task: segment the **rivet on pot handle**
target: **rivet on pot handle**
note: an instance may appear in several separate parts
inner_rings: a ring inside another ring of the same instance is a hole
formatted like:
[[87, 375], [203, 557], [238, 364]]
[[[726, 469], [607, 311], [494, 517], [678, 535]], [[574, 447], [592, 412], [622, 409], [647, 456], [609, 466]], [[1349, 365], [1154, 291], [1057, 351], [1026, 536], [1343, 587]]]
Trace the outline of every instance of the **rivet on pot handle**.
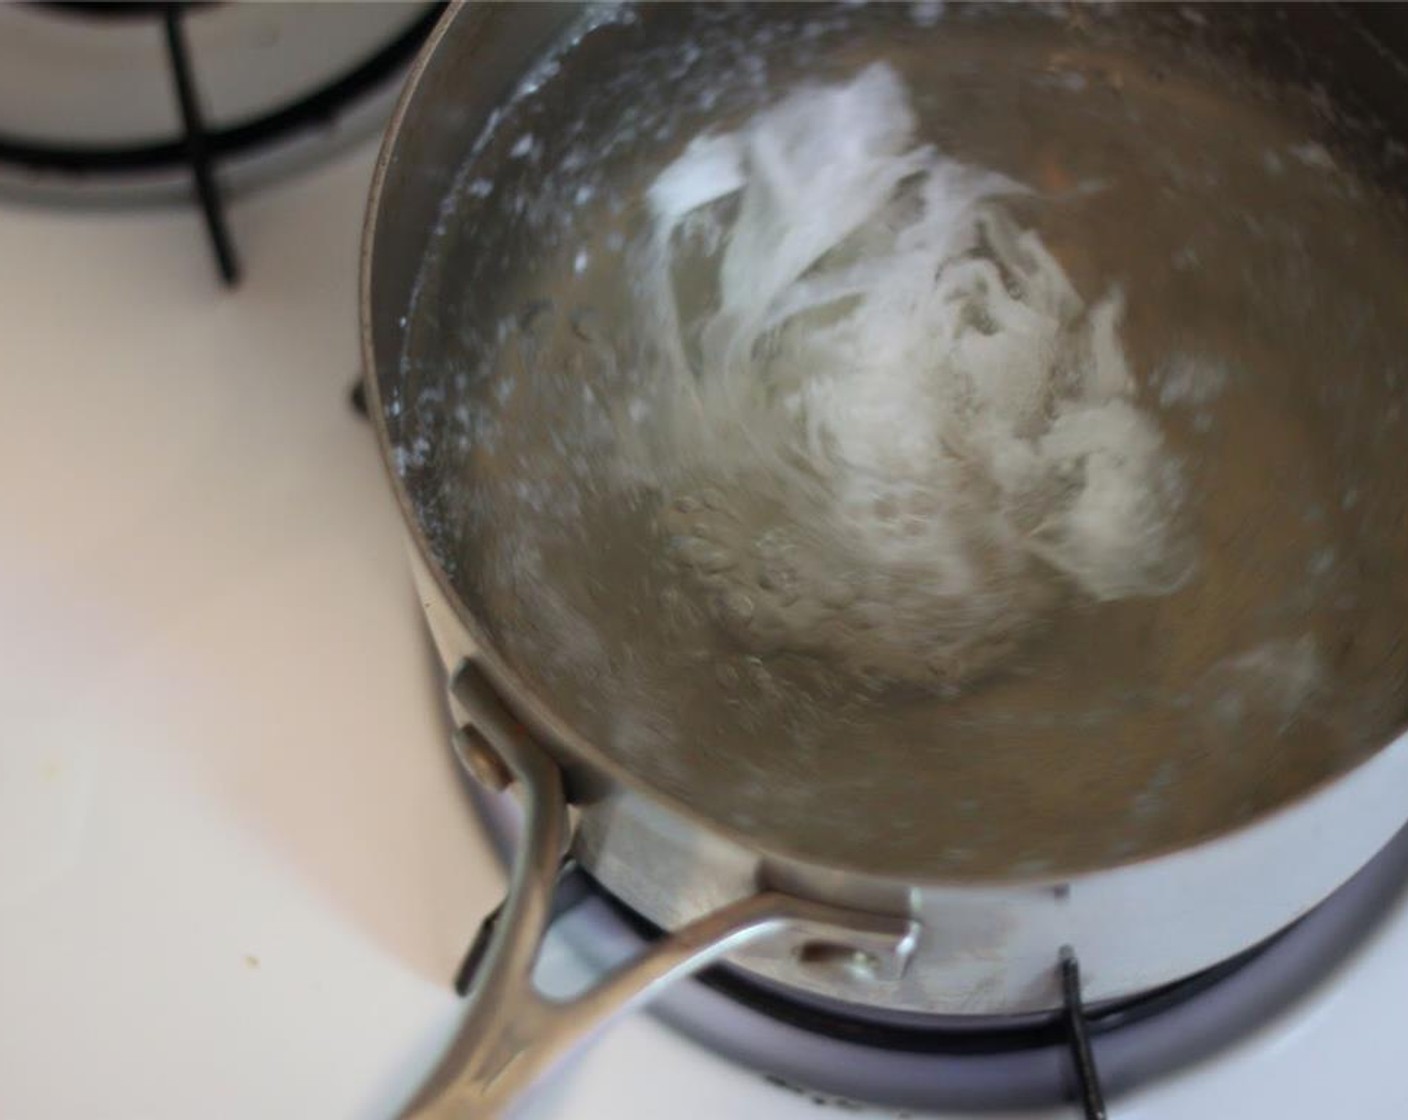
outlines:
[[846, 954], [885, 975], [901, 972], [917, 938], [917, 924], [906, 918], [856, 912], [768, 890], [720, 908], [668, 935], [584, 993], [564, 1002], [547, 999], [534, 986], [531, 973], [551, 921], [551, 901], [561, 861], [571, 838], [561, 771], [504, 707], [479, 671], [466, 661], [451, 684], [454, 696], [469, 713], [475, 732], [456, 744], [458, 754], [474, 753], [472, 774], [497, 779], [501, 768], [521, 787], [524, 812], [523, 840], [514, 859], [507, 896], [476, 973], [462, 1029], [436, 1078], [406, 1112], [407, 1120], [461, 1120], [501, 1115], [522, 1092], [609, 1020], [649, 999], [670, 983], [691, 974], [746, 943], [769, 936], [782, 936], [795, 943], [805, 960], [810, 946], [827, 946], [827, 953]]

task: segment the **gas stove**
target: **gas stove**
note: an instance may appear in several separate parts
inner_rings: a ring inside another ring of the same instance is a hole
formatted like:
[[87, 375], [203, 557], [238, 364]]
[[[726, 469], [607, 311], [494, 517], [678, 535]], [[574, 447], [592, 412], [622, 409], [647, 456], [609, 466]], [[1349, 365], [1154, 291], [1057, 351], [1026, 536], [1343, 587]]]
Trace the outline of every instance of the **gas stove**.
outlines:
[[[960, 1018], [866, 1011], [763, 982], [724, 964], [668, 989], [652, 1005], [657, 1017], [715, 1052], [762, 1073], [768, 1082], [819, 1102], [857, 1108], [859, 1101], [882, 1102], [936, 1116], [987, 1115], [1000, 1108], [1048, 1109], [1044, 1114], [1103, 1120], [1111, 1092], [1121, 1099], [1237, 1047], [1298, 1006], [1340, 969], [1396, 906], [1408, 875], [1407, 828], [1349, 882], [1304, 918], [1260, 945], [1194, 977], [1136, 997], [1097, 1006], [1082, 1004], [1075, 956], [1063, 961], [1068, 1005], [1062, 1014], [1011, 1019]], [[563, 867], [556, 894], [555, 933], [571, 950], [573, 962], [555, 984], [564, 996], [634, 958], [662, 934], [570, 860]], [[497, 853], [510, 860], [519, 839], [519, 814], [511, 798], [475, 790], [475, 808]], [[476, 957], [473, 948], [458, 981], [462, 991], [470, 986]]]
[[[397, 1114], [452, 1040], [463, 1009], [452, 983], [468, 938], [503, 890], [498, 855], [446, 744], [442, 684], [428, 659], [395, 511], [370, 434], [345, 399], [358, 371], [355, 288], [359, 228], [375, 148], [366, 141], [315, 168], [231, 199], [226, 219], [245, 268], [239, 288], [224, 288], [206, 258], [198, 212], [183, 208], [93, 212], [0, 203], [0, 323], [8, 391], [0, 449], [0, 921], [0, 1115], [30, 1117], [385, 1117]], [[1194, 1116], [1390, 1118], [1408, 1111], [1397, 1027], [1408, 998], [1408, 842], [1402, 837], [1328, 905], [1256, 954], [1127, 1027], [1101, 1025], [1116, 1009], [1086, 1009], [1111, 1117], [1169, 1120]], [[1064, 1025], [1027, 1024], [1035, 1048], [894, 1024], [850, 1024], [828, 1008], [796, 1007], [720, 973], [667, 995], [656, 1017], [639, 1013], [616, 1024], [520, 1108], [530, 1120], [648, 1117], [816, 1119], [823, 1103], [862, 1117], [918, 1116], [913, 1101], [932, 1100], [939, 1116], [1082, 1116]], [[577, 988], [651, 932], [585, 888], [543, 953], [545, 986]], [[511, 842], [511, 815], [498, 806], [497, 839]]]

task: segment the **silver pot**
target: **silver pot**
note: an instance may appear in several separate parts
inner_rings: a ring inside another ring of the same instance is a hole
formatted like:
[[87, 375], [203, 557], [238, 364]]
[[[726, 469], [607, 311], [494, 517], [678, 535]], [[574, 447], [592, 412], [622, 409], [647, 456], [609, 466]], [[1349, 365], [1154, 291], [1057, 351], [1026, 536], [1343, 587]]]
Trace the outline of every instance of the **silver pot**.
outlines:
[[[411, 538], [416, 582], [450, 685], [460, 759], [476, 778], [495, 789], [514, 784], [524, 800], [526, 825], [508, 896], [477, 982], [455, 1074], [426, 1098], [425, 1113], [483, 1115], [500, 1110], [586, 1033], [667, 983], [722, 958], [745, 973], [839, 1004], [926, 1016], [1010, 1017], [1050, 1011], [1063, 1005], [1059, 962], [1068, 948], [1080, 957], [1086, 1002], [1120, 999], [1181, 979], [1254, 946], [1303, 914], [1359, 869], [1403, 825], [1408, 797], [1408, 738], [1385, 734], [1368, 750], [1340, 752], [1258, 801], [1252, 814], [1212, 813], [1181, 834], [1081, 851], [1044, 870], [999, 859], [964, 873], [918, 858], [885, 863], [885, 823], [877, 822], [862, 850], [742, 822], [569, 719], [549, 689], [504, 644], [503, 629], [483, 591], [447, 557], [445, 491], [465, 465], [436, 445], [436, 413], [448, 413], [468, 360], [463, 353], [407, 354], [417, 316], [473, 316], [476, 302], [493, 303], [498, 275], [488, 268], [464, 277], [469, 300], [446, 312], [448, 294], [419, 278], [447, 199], [485, 193], [463, 169], [468, 156], [487, 177], [514, 174], [509, 139], [496, 138], [494, 123], [564, 72], [595, 68], [605, 86], [618, 61], [678, 35], [693, 16], [677, 9], [645, 11], [628, 20], [555, 5], [456, 6], [433, 34], [411, 77], [377, 164], [363, 249], [361, 318], [372, 413]], [[568, 852], [614, 895], [669, 933], [644, 956], [565, 1006], [543, 1000], [530, 982], [560, 861]], [[1091, 790], [1084, 810], [1092, 832], [1127, 793]], [[1299, 22], [1330, 19], [1316, 35], [1342, 36], [1334, 17], [1305, 14], [1281, 25], [1278, 35], [1304, 34]], [[571, 117], [571, 102], [561, 100], [535, 119], [540, 128]], [[1276, 54], [1249, 26], [1236, 25], [1228, 38]], [[914, 784], [915, 775], [896, 763], [881, 774], [890, 783]], [[455, 251], [474, 268], [474, 240], [466, 237]], [[520, 234], [506, 233], [494, 248], [511, 256]], [[1071, 810], [1059, 827], [1079, 833], [1082, 818]], [[1217, 798], [1197, 786], [1185, 798]]]

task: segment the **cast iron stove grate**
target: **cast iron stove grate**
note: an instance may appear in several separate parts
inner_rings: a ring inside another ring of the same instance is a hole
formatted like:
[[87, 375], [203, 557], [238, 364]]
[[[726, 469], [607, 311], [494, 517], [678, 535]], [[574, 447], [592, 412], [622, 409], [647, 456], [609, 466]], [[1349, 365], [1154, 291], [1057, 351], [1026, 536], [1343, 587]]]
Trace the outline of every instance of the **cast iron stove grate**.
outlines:
[[50, 144], [0, 135], [0, 161], [34, 172], [78, 178], [126, 176], [182, 168], [189, 171], [219, 274], [226, 285], [237, 284], [241, 267], [229, 233], [217, 172], [221, 161], [332, 121], [341, 109], [399, 72], [412, 58], [440, 16], [443, 5], [439, 3], [367, 59], [314, 92], [267, 114], [224, 127], [208, 127], [202, 111], [199, 79], [186, 38], [184, 22], [190, 11], [210, 5], [196, 0], [169, 2], [63, 2], [35, 4], [61, 15], [100, 21], [158, 20], [162, 26], [173, 93], [180, 111], [182, 135], [156, 143], [127, 145], [79, 144]]

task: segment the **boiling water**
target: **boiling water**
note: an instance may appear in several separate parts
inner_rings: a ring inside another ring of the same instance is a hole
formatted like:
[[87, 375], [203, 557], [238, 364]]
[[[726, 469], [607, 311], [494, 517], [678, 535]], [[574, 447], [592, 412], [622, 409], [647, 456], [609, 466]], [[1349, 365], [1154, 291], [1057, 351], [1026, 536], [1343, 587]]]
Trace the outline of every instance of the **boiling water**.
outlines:
[[512, 663], [583, 734], [661, 787], [779, 848], [895, 870], [958, 876], [1053, 873], [1183, 844], [1279, 803], [1385, 742], [1405, 712], [1408, 509], [1399, 449], [1408, 354], [1408, 244], [1400, 211], [1333, 145], [1323, 112], [1236, 69], [1048, 17], [943, 18], [922, 7], [904, 16], [825, 12], [683, 37], [643, 61], [671, 77], [669, 103], [652, 104], [626, 83], [559, 96], [580, 109], [555, 140], [531, 98], [500, 120], [446, 207], [441, 243], [427, 261], [407, 351], [408, 391], [387, 408], [416, 412], [401, 454], [409, 478], [434, 478], [431, 535], [447, 567]]

